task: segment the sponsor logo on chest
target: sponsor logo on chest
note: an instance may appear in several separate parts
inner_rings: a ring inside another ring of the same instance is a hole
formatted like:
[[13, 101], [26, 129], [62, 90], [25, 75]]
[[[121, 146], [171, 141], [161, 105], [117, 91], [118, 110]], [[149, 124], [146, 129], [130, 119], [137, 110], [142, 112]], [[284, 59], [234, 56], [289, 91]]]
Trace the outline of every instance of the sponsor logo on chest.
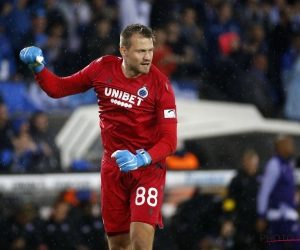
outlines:
[[144, 99], [142, 99], [148, 96], [148, 91], [145, 86], [137, 91], [137, 95], [134, 95], [117, 89], [106, 87], [104, 92], [105, 96], [112, 98], [110, 99], [111, 103], [113, 103], [117, 105], [123, 106], [127, 108], [132, 108], [134, 104], [135, 105], [140, 106]]

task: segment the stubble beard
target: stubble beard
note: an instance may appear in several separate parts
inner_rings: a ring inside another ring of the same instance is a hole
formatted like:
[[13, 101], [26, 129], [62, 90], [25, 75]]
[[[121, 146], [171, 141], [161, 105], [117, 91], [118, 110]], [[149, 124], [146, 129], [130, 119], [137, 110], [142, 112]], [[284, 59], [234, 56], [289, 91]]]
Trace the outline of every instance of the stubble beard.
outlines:
[[145, 69], [139, 64], [140, 65], [129, 65], [130, 70], [136, 74], [134, 75], [147, 74], [148, 74], [150, 69], [150, 66]]

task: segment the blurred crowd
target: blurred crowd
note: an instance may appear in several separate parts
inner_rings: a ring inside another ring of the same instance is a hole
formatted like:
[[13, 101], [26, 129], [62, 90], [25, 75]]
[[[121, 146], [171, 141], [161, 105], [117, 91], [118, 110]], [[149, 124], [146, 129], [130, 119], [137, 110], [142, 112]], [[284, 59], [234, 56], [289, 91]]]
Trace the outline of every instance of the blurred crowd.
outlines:
[[[0, 81], [24, 81], [28, 84], [33, 82], [31, 73], [19, 60], [19, 51], [26, 46], [36, 45], [43, 50], [48, 69], [61, 76], [69, 75], [89, 64], [93, 60], [106, 54], [119, 55], [118, 48], [119, 33], [128, 23], [139, 22], [150, 26], [157, 31], [153, 62], [161, 71], [173, 80], [189, 81], [197, 85], [195, 92], [199, 98], [246, 103], [251, 103], [257, 106], [264, 116], [286, 118], [296, 120], [300, 120], [299, 105], [299, 73], [298, 68], [300, 45], [300, 1], [292, 0], [191, 0], [186, 1], [176, 0], [125, 0], [121, 1], [113, 0], [18, 0], [10, 1], [0, 0]], [[37, 99], [42, 98], [34, 86], [27, 86], [33, 100], [42, 105]], [[69, 102], [61, 102], [62, 107], [71, 107]]]
[[54, 142], [54, 136], [49, 128], [48, 118], [46, 114], [42, 112], [36, 112], [31, 114], [30, 118], [22, 117], [20, 118], [10, 119], [8, 113], [6, 104], [0, 101], [0, 136], [1, 140], [0, 147], [0, 173], [40, 173], [60, 171], [60, 153]]
[[0, 223], [1, 226], [0, 239], [1, 248], [8, 250], [108, 250], [102, 219], [99, 213], [101, 209], [94, 210], [97, 203], [97, 199], [96, 194], [88, 190], [75, 190], [71, 189], [62, 192], [54, 199], [53, 203], [46, 206], [39, 206], [37, 203], [30, 200], [25, 200], [20, 197], [8, 197], [1, 199], [3, 205], [1, 210]]
[[[19, 51], [26, 46], [37, 46], [42, 49], [48, 68], [58, 75], [64, 76], [72, 74], [89, 64], [93, 60], [106, 54], [119, 55], [119, 33], [128, 24], [138, 22], [152, 27], [156, 32], [156, 38], [153, 62], [173, 83], [182, 82], [184, 87], [197, 86], [194, 90], [196, 98], [254, 104], [265, 117], [300, 120], [300, 2], [295, 0], [111, 0], [0, 0], [0, 173], [40, 173], [61, 171], [59, 151], [55, 145], [53, 132], [47, 114], [64, 109], [70, 110], [81, 104], [96, 103], [95, 93], [60, 100], [51, 100], [37, 86], [30, 71], [19, 59]], [[238, 174], [231, 182], [225, 195], [219, 196], [204, 193], [197, 189], [189, 200], [180, 204], [172, 217], [165, 220], [166, 229], [157, 231], [153, 249], [227, 250], [240, 249], [258, 250], [267, 248], [266, 240], [268, 227], [266, 218], [259, 218], [256, 209], [256, 202], [263, 176], [259, 168], [259, 157], [256, 151], [248, 150], [244, 154]], [[100, 214], [94, 214], [92, 208], [97, 204], [89, 194], [70, 190], [61, 194], [54, 203], [48, 216], [42, 216], [33, 203], [23, 203], [0, 213], [0, 245], [5, 249], [35, 249], [42, 250], [61, 249], [92, 250], [107, 249]], [[177, 152], [168, 159], [169, 170], [194, 170], [200, 168], [199, 160], [179, 142]], [[285, 163], [291, 158], [283, 156], [281, 163]], [[22, 113], [25, 105], [30, 112]], [[20, 102], [21, 96], [27, 102]]]
[[[187, 88], [192, 94], [185, 97], [255, 104], [264, 117], [300, 120], [299, 56], [300, 48], [300, 2], [295, 0], [156, 0], [38, 0], [16, 0], [10, 1], [0, 0], [0, 96], [2, 120], [9, 120], [2, 122], [0, 130], [3, 135], [0, 142], [1, 171], [8, 169], [12, 172], [21, 172], [30, 168], [16, 165], [30, 165], [32, 160], [41, 166], [34, 169], [57, 169], [53, 151], [56, 152], [52, 134], [44, 134], [42, 142], [35, 141], [31, 129], [19, 138], [20, 130], [33, 119], [37, 113], [52, 114], [64, 111], [70, 112], [81, 104], [94, 104], [98, 101], [93, 91], [60, 99], [52, 99], [45, 94], [36, 83], [31, 72], [19, 59], [19, 51], [26, 46], [39, 46], [43, 51], [47, 67], [59, 76], [64, 76], [72, 74], [89, 64], [93, 60], [107, 54], [119, 55], [118, 46], [120, 31], [129, 23], [140, 22], [153, 28], [157, 32], [153, 60], [153, 64], [169, 77], [177, 95], [183, 94]], [[48, 168], [42, 167], [45, 156], [51, 163]], [[196, 169], [199, 164], [195, 161], [190, 168]], [[11, 154], [14, 150], [23, 153]], [[30, 144], [31, 139], [36, 142]]]
[[[174, 209], [172, 213], [163, 208], [164, 230], [156, 229], [153, 250], [274, 250], [299, 250], [300, 226], [299, 220], [300, 204], [300, 193], [293, 178], [295, 148], [291, 137], [279, 134], [274, 140], [274, 149], [273, 155], [269, 160], [265, 169], [261, 164], [259, 155], [254, 149], [247, 149], [241, 157], [240, 167], [230, 182], [228, 186], [209, 191], [202, 187], [193, 187], [187, 196], [177, 199], [177, 203], [173, 203]], [[47, 202], [42, 202], [38, 199], [33, 200], [25, 196], [0, 196], [1, 205], [0, 209], [0, 242], [2, 249], [13, 250], [107, 250], [107, 242], [101, 217], [100, 203], [98, 192], [84, 189], [67, 189], [53, 196], [53, 192], [46, 198]], [[164, 204], [171, 204], [173, 188], [166, 190]], [[275, 240], [280, 242], [271, 242]]]

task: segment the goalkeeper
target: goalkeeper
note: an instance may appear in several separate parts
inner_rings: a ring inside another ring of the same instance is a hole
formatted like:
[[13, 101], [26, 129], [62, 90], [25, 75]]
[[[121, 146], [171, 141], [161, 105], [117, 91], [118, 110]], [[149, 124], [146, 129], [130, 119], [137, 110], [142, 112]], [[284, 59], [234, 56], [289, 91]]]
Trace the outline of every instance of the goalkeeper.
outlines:
[[175, 151], [177, 138], [177, 124], [175, 100], [173, 91], [169, 80], [156, 67], [152, 65], [154, 34], [151, 29], [139, 24], [133, 24], [126, 27], [120, 35], [120, 53], [122, 58], [114, 56], [104, 56], [95, 60], [82, 70], [68, 77], [59, 77], [50, 72], [44, 65], [42, 51], [36, 47], [26, 47], [20, 53], [20, 59], [31, 69], [38, 84], [50, 97], [59, 98], [84, 92], [93, 87], [98, 99], [101, 134], [104, 151], [101, 167], [101, 204], [102, 214], [110, 250], [152, 250], [155, 227], [163, 228], [162, 218], [160, 210], [163, 200], [166, 174], [165, 159]]

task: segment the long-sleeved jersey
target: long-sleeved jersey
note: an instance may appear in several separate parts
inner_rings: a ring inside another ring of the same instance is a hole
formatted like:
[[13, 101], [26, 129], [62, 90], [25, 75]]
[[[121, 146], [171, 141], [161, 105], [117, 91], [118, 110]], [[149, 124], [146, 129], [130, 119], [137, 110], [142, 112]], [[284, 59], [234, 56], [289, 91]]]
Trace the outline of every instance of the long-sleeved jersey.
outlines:
[[114, 151], [127, 149], [133, 153], [138, 149], [143, 148], [148, 151], [152, 159], [152, 163], [156, 163], [162, 161], [176, 150], [177, 132], [177, 118], [174, 94], [170, 83], [167, 77], [162, 74], [156, 67], [152, 65], [148, 74], [142, 74], [135, 78], [126, 78], [122, 71], [122, 59], [115, 56], [104, 56], [92, 62], [85, 68], [73, 75], [66, 77], [58, 77], [45, 68], [39, 73], [35, 74], [35, 78], [42, 89], [50, 96], [54, 98], [58, 98], [84, 92], [93, 88], [97, 96], [98, 100], [100, 122], [102, 141], [104, 149], [104, 159], [112, 163], [116, 162], [111, 159], [111, 155]]

